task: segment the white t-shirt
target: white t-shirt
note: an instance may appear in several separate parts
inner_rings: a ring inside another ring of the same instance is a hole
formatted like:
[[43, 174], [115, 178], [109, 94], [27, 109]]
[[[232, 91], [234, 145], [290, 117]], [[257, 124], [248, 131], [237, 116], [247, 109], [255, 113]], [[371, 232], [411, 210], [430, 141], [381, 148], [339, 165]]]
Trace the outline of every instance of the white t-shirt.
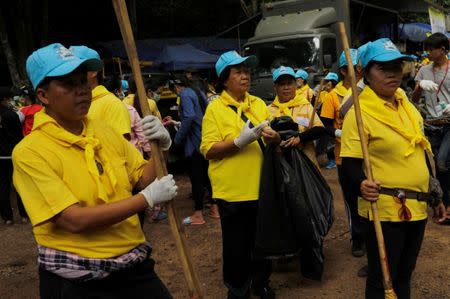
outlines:
[[422, 91], [422, 94], [425, 98], [426, 109], [427, 113], [427, 117], [437, 118], [442, 116], [442, 109], [440, 104], [450, 104], [450, 61], [448, 61], [449, 66], [447, 74], [446, 73], [447, 68], [444, 64], [438, 71], [437, 69], [433, 70], [433, 64], [426, 65], [421, 67], [415, 79], [416, 82], [423, 80], [430, 80], [441, 86], [441, 81], [442, 83], [439, 93], [435, 92]]

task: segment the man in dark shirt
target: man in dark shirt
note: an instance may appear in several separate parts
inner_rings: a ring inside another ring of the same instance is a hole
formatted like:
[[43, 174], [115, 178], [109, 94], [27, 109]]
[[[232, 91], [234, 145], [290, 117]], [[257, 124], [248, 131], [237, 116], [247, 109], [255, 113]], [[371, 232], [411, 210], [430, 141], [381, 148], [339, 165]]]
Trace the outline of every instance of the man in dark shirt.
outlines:
[[[12, 179], [13, 169], [11, 158], [10, 159], [12, 151], [16, 144], [20, 142], [23, 137], [22, 132], [22, 127], [18, 115], [10, 106], [10, 102], [12, 97], [12, 93], [10, 89], [6, 87], [0, 87], [0, 214], [4, 222], [8, 225], [13, 224], [13, 215], [10, 200], [10, 195]], [[18, 208], [23, 222], [28, 218], [19, 197], [18, 199]]]

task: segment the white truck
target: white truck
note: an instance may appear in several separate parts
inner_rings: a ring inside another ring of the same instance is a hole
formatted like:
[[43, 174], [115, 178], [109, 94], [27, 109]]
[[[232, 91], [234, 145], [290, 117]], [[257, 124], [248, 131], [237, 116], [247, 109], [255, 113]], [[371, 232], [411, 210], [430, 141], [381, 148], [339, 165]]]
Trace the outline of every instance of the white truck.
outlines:
[[310, 74], [310, 84], [317, 84], [323, 76], [324, 69], [330, 69], [337, 72], [339, 56], [342, 50], [338, 29], [337, 22], [341, 21], [345, 23], [351, 46], [357, 47], [368, 41], [383, 37], [389, 37], [396, 43], [398, 35], [399, 11], [407, 9], [411, 10], [426, 9], [425, 1], [403, 0], [373, 0], [369, 1], [349, 0], [289, 0], [262, 4], [262, 18], [256, 28], [254, 36], [248, 40], [244, 47], [244, 55], [256, 55], [259, 60], [259, 64], [252, 75], [252, 93], [268, 101], [274, 98], [273, 84], [271, 76], [271, 71], [281, 65], [290, 66], [295, 69], [302, 68], [307, 70]]

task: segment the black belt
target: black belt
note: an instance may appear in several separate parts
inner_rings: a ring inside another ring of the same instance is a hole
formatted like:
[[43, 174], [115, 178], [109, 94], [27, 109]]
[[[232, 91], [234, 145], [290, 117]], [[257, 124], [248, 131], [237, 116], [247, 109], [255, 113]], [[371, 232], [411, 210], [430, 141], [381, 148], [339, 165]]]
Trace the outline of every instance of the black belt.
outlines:
[[388, 195], [402, 199], [414, 199], [420, 201], [428, 202], [432, 200], [433, 198], [429, 193], [419, 192], [409, 190], [400, 188], [395, 188], [393, 189], [389, 188], [381, 187], [379, 193], [381, 194]]

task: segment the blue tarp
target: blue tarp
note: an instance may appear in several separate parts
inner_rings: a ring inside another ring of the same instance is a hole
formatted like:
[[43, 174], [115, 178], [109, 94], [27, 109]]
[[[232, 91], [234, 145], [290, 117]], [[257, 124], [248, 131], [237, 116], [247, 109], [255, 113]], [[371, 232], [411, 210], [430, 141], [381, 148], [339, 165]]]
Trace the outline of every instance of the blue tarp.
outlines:
[[202, 69], [206, 69], [213, 68], [218, 58], [218, 56], [200, 50], [196, 48], [189, 44], [185, 44], [179, 45], [166, 46], [163, 50], [158, 58], [153, 62], [158, 65], [162, 65], [168, 71], [173, 71], [184, 70], [188, 68]]
[[[189, 44], [198, 49], [211, 54], [218, 55], [231, 50], [239, 50], [239, 43], [237, 39], [206, 37], [193, 37], [189, 38], [178, 38], [156, 39], [148, 39], [135, 41], [140, 60], [154, 61], [162, 52], [166, 46]], [[113, 40], [115, 41], [99, 42], [98, 44], [101, 56], [105, 58], [110, 57], [115, 57], [128, 58], [122, 40]], [[240, 42], [241, 46], [247, 41], [243, 38]]]
[[[405, 40], [409, 40], [415, 42], [422, 42], [427, 38], [427, 34], [432, 32], [431, 31], [431, 25], [423, 23], [410, 23], [406, 24], [399, 24], [399, 29], [400, 39]], [[450, 38], [450, 34], [449, 33], [445, 34]]]

